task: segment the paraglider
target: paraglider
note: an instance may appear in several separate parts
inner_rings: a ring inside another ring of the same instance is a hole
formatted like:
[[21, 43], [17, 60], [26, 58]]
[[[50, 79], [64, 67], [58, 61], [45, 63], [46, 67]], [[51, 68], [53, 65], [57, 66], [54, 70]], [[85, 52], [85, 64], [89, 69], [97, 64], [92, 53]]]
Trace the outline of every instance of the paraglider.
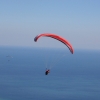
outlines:
[[8, 59], [9, 62], [11, 57], [12, 59], [13, 57], [9, 55], [6, 56]]
[[51, 72], [50, 71], [49, 69], [45, 71], [45, 75], [47, 75]]
[[72, 54], [73, 54], [74, 51], [70, 43], [65, 39], [60, 36], [53, 34], [48, 33], [44, 33], [44, 34], [37, 35], [34, 39], [35, 42], [37, 42], [37, 40], [41, 37], [50, 37], [60, 41], [61, 42], [67, 46]]
[[[49, 37], [57, 40], [61, 42], [67, 46], [72, 54], [74, 53], [74, 50], [71, 44], [65, 39], [60, 36], [59, 36], [55, 34], [48, 33], [45, 33], [37, 35], [34, 39], [34, 40], [36, 43], [38, 39], [42, 37]], [[45, 71], [45, 75], [49, 75], [47, 74], [50, 73], [50, 70], [49, 69]]]

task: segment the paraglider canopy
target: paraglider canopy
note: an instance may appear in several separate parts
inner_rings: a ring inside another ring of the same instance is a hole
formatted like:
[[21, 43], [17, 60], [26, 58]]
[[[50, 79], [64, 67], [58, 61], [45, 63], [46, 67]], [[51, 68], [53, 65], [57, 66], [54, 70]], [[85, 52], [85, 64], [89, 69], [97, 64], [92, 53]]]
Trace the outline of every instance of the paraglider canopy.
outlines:
[[74, 51], [72, 45], [65, 39], [60, 36], [54, 34], [48, 33], [42, 33], [44, 34], [37, 35], [34, 39], [35, 43], [40, 37], [50, 37], [60, 41], [61, 42], [67, 46], [72, 54], [73, 54]]

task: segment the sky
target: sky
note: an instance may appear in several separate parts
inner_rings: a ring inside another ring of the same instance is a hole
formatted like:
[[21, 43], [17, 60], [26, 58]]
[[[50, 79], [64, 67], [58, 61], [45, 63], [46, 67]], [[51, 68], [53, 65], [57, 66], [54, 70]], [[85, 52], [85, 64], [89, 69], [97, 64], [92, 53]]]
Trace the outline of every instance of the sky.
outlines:
[[72, 45], [74, 49], [93, 49], [100, 50], [100, 0], [0, 0], [0, 46], [10, 46], [29, 47], [41, 47], [62, 48], [66, 46], [54, 39], [43, 37], [36, 42], [34, 42], [34, 37], [39, 34], [44, 33], [53, 33], [62, 37], [68, 40]]

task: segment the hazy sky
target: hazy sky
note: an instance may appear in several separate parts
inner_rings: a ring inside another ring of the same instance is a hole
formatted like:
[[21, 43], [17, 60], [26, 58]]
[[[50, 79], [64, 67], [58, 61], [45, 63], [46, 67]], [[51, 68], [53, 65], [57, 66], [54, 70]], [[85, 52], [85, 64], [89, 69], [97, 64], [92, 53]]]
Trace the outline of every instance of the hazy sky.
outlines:
[[48, 38], [41, 38], [36, 44], [34, 41], [34, 37], [39, 34], [48, 32], [50, 33], [54, 33], [63, 37], [67, 39], [72, 45], [74, 49], [100, 49], [100, 0], [0, 0], [0, 46], [15, 46], [40, 47], [64, 47], [61, 45], [63, 44], [58, 41]]

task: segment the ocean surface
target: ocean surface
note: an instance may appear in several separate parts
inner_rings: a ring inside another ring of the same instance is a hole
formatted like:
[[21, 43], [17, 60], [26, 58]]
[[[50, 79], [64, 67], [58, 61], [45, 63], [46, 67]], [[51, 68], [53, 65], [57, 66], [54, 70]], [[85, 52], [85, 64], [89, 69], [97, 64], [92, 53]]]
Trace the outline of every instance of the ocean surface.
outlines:
[[[100, 51], [92, 50], [74, 50], [74, 54], [71, 54], [68, 49], [52, 49], [32, 48], [28, 48], [8, 47], [0, 47], [0, 100], [100, 100]], [[50, 73], [46, 76], [45, 73], [46, 68], [50, 68]]]

